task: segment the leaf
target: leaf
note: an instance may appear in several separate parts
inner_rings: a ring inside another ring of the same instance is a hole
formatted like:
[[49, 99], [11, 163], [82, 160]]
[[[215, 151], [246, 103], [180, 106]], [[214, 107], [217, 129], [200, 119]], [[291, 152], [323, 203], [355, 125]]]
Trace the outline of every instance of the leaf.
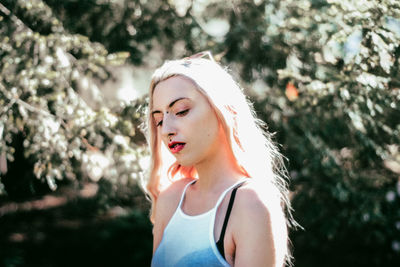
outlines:
[[371, 36], [373, 42], [376, 47], [373, 48], [378, 51], [379, 57], [379, 61], [380, 65], [382, 68], [386, 73], [390, 73], [390, 70], [393, 65], [394, 61], [391, 55], [390, 56], [390, 51], [389, 47], [379, 35], [374, 32], [370, 32]]

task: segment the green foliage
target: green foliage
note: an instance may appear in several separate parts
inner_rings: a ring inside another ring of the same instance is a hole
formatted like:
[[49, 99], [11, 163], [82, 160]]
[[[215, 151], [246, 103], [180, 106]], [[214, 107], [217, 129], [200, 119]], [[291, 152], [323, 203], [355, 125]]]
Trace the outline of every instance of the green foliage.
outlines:
[[[174, 45], [178, 42], [183, 41], [186, 49], [192, 52], [197, 51], [201, 48], [198, 44], [199, 38], [205, 38], [205, 35], [201, 31], [192, 29], [198, 28], [198, 24], [189, 13], [180, 14], [176, 10], [171, 2], [159, 0], [151, 1], [125, 1], [121, 0], [115, 1], [96, 0], [84, 1], [85, 2], [75, 0], [71, 1], [45, 0], [55, 13], [58, 18], [62, 21], [65, 28], [69, 31], [81, 34], [88, 37], [93, 41], [99, 42], [105, 46], [110, 52], [115, 52], [126, 51], [130, 53], [129, 61], [135, 64], [143, 64], [143, 58], [154, 48], [161, 50], [166, 55], [170, 55], [174, 48]], [[76, 23], [82, 20], [88, 23]]]
[[[389, 27], [388, 20], [399, 18], [400, 6], [396, 1], [373, 1], [355, 2], [350, 5], [347, 1], [329, 1], [323, 4], [312, 1], [279, 1], [269, 17], [281, 14], [288, 19], [268, 27], [275, 28], [280, 40], [288, 50], [285, 68], [278, 70], [279, 80], [257, 104], [266, 121], [272, 121], [271, 127], [278, 132], [279, 142], [284, 144], [284, 153], [288, 156], [295, 194], [293, 202], [299, 222], [305, 227], [305, 231], [294, 234], [295, 257], [300, 266], [320, 265], [329, 266], [345, 265], [370, 266], [395, 265], [399, 263], [399, 234], [398, 230], [400, 195], [398, 177], [400, 170], [399, 152], [400, 136], [399, 78], [400, 33]], [[298, 96], [289, 90], [298, 90]], [[352, 51], [349, 46], [356, 43]], [[341, 255], [338, 259], [331, 255]]]
[[[140, 171], [139, 156], [143, 154], [139, 143], [144, 141], [143, 136], [134, 129], [140, 124], [140, 102], [128, 104], [112, 111], [109, 107], [96, 107], [87, 103], [79, 93], [83, 91], [94, 90], [89, 85], [89, 79], [105, 80], [110, 77], [107, 66], [121, 65], [130, 54], [123, 52], [111, 54], [99, 43], [92, 42], [85, 36], [68, 33], [49, 7], [42, 1], [5, 1], [0, 10], [2, 23], [0, 28], [1, 44], [0, 56], [1, 62], [0, 77], [0, 133], [0, 152], [3, 162], [7, 159], [9, 168], [8, 172], [2, 174], [2, 183], [10, 196], [18, 196], [18, 190], [7, 190], [28, 173], [34, 174], [25, 183], [30, 196], [36, 192], [34, 179], [44, 180], [52, 191], [56, 189], [58, 181], [67, 180], [73, 181], [90, 179], [96, 181], [103, 177], [124, 184], [134, 184]], [[21, 170], [21, 161], [13, 165], [15, 146], [15, 141], [18, 136], [22, 138], [23, 159], [28, 169]]]

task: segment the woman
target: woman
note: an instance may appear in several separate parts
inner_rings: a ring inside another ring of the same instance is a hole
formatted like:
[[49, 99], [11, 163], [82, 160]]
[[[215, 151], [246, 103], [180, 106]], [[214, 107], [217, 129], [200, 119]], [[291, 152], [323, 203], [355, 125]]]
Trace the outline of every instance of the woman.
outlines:
[[213, 60], [200, 58], [207, 53], [203, 52], [189, 58], [167, 62], [153, 73], [149, 95], [148, 136], [151, 153], [151, 166], [147, 189], [152, 199], [152, 215], [154, 242], [152, 266], [283, 266], [290, 263], [288, 244], [287, 222], [286, 213], [290, 216], [290, 205], [288, 200], [284, 169], [281, 156], [263, 128], [262, 122], [255, 118], [255, 113], [240, 88], [226, 70]]

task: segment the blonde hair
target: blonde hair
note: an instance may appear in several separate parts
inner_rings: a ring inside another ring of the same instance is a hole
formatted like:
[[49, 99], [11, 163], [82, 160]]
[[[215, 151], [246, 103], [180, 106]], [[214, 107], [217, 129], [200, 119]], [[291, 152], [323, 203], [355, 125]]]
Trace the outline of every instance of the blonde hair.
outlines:
[[[196, 87], [208, 100], [210, 104], [214, 109], [226, 135], [238, 165], [243, 174], [265, 186], [271, 194], [271, 198], [279, 201], [282, 208], [286, 212], [288, 227], [295, 224], [292, 218], [286, 180], [287, 172], [284, 166], [283, 159], [276, 146], [271, 140], [271, 135], [266, 129], [266, 124], [257, 118], [252, 105], [248, 100], [240, 87], [226, 70], [217, 63], [211, 60], [200, 58], [167, 61], [153, 73], [149, 91], [149, 104], [147, 120], [147, 136], [151, 154], [150, 169], [146, 189], [152, 200], [153, 208], [159, 194], [163, 189], [174, 181], [186, 177], [197, 178], [197, 173], [194, 167], [188, 166], [182, 166], [168, 158], [169, 151], [162, 148], [160, 138], [157, 134], [156, 126], [151, 115], [152, 107], [152, 95], [157, 84], [171, 77], [178, 76], [186, 78], [193, 82]], [[154, 223], [154, 212], [152, 208], [151, 219]], [[286, 254], [287, 260], [290, 264], [289, 254]]]

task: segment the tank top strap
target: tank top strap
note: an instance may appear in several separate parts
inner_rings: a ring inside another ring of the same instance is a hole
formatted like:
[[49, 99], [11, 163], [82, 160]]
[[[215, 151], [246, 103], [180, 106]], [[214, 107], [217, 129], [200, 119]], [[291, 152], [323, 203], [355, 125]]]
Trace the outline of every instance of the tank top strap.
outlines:
[[214, 208], [216, 210], [217, 210], [222, 201], [226, 195], [230, 190], [247, 181], [248, 178], [243, 178], [241, 179], [237, 182], [228, 188], [222, 193], [217, 202]]
[[198, 180], [196, 179], [186, 184], [186, 186], [185, 186], [183, 191], [181, 197], [178, 207], [179, 208], [180, 208], [185, 196], [186, 191], [188, 187], [192, 184]]

